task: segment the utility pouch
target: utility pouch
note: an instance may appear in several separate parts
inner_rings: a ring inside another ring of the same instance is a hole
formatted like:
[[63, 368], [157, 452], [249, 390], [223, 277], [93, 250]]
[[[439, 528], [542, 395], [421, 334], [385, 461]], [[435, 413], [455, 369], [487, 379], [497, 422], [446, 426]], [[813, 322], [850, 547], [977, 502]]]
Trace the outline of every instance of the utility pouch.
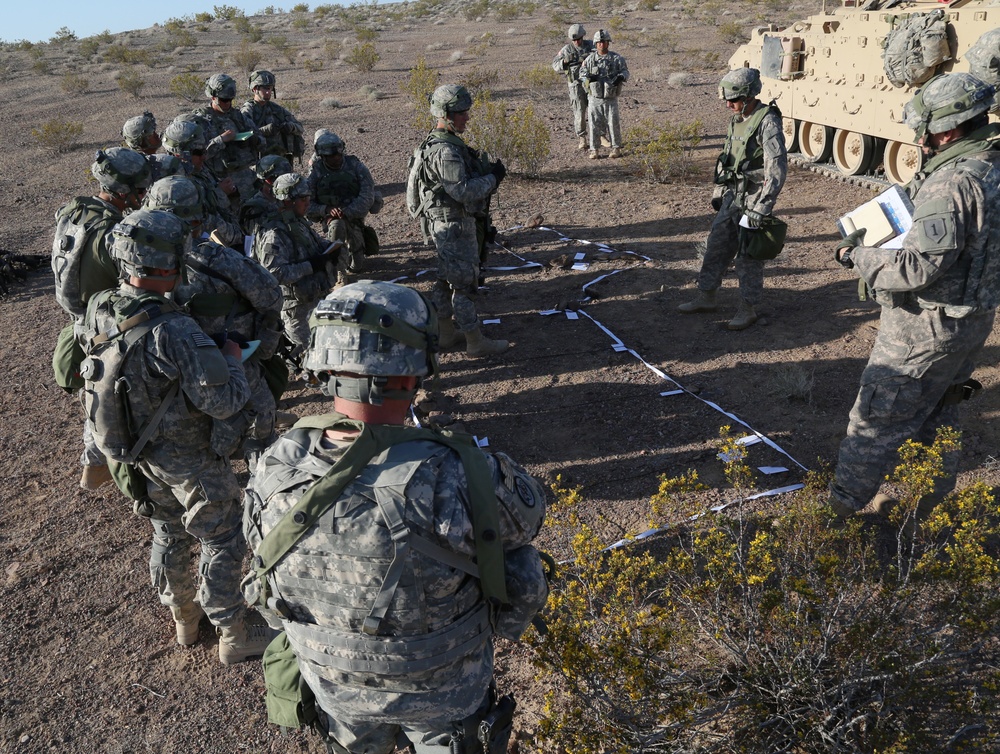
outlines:
[[745, 238], [743, 246], [748, 257], [758, 260], [768, 260], [773, 259], [780, 253], [783, 248], [787, 233], [787, 223], [773, 216], [768, 216], [763, 219], [761, 226], [755, 230], [740, 229], [741, 236]]
[[307, 726], [312, 726], [317, 722], [318, 716], [315, 703], [315, 697], [309, 686], [303, 681], [297, 660], [286, 634], [283, 630], [272, 641], [265, 650], [262, 659], [262, 664], [266, 689], [266, 706], [269, 722], [287, 728], [296, 729]]
[[478, 738], [484, 754], [506, 754], [509, 741], [512, 732], [514, 712], [516, 708], [516, 701], [512, 694], [507, 694], [497, 699], [480, 723], [478, 730]]
[[135, 512], [146, 517], [151, 516], [152, 508], [149, 513], [143, 513], [146, 508], [141, 505], [147, 500], [147, 479], [134, 464], [121, 463], [108, 459], [107, 464], [114, 482], [121, 492], [129, 499], [140, 505], [134, 507]]
[[84, 351], [75, 337], [74, 324], [70, 323], [60, 331], [53, 354], [52, 363], [55, 380], [58, 385], [69, 393], [84, 387], [85, 381], [80, 374], [80, 366], [85, 357]]

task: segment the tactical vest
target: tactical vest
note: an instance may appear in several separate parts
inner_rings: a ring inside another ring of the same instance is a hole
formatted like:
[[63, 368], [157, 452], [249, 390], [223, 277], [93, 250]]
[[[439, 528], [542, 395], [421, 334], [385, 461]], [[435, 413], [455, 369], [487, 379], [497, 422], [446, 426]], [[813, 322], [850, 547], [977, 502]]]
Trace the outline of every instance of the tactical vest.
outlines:
[[327, 169], [323, 169], [316, 186], [316, 196], [319, 203], [336, 208], [342, 208], [358, 197], [361, 187], [356, 175], [352, 172], [347, 170], [345, 164], [342, 169], [334, 171]]
[[579, 72], [583, 62], [594, 50], [592, 43], [589, 47], [585, 44], [582, 48], [578, 48], [571, 43], [562, 48], [564, 53], [569, 48], [570, 54], [569, 59], [563, 54], [563, 58], [568, 64], [564, 72], [570, 85], [576, 85], [579, 81]]
[[[231, 280], [214, 268], [211, 263], [212, 251], [222, 247], [210, 241], [197, 244], [184, 258], [184, 284], [190, 284], [192, 276], [203, 276], [216, 281], [222, 285], [224, 290], [215, 292], [201, 291], [185, 297], [178, 296], [175, 292], [175, 297], [198, 323], [206, 333], [213, 337], [227, 333], [232, 329], [239, 329], [244, 336], [253, 338], [253, 333], [244, 328], [233, 328], [236, 318], [256, 311], [249, 301], [237, 292]], [[223, 332], [215, 332], [210, 326], [212, 321], [224, 317]]]
[[[759, 105], [747, 119], [737, 122], [736, 116], [731, 119], [728, 127], [727, 136], [723, 151], [716, 163], [714, 182], [719, 185], [726, 185], [745, 193], [749, 179], [748, 172], [762, 170], [764, 166], [764, 150], [758, 135], [764, 119], [769, 112], [774, 111], [780, 119], [781, 114], [774, 101], [765, 106]], [[748, 149], [752, 139], [755, 147], [748, 153]]]
[[[256, 156], [254, 149], [250, 146], [250, 140], [233, 140], [223, 144], [223, 149], [207, 158], [211, 169], [219, 175], [226, 176], [236, 171], [249, 166], [255, 162]], [[194, 113], [211, 123], [213, 133], [208, 138], [213, 138], [228, 130], [232, 129], [238, 132], [249, 130], [245, 118], [240, 111], [235, 108], [228, 113], [220, 113], [209, 107], [197, 109]]]
[[[434, 216], [438, 217], [459, 218], [468, 215], [464, 206], [447, 194], [442, 185], [427, 169], [427, 162], [434, 153], [449, 144], [457, 147], [462, 157], [467, 172], [470, 177], [481, 177], [490, 171], [489, 157], [485, 153], [470, 149], [466, 143], [457, 135], [445, 129], [436, 129], [431, 131], [423, 143], [415, 149], [410, 161], [406, 193], [407, 209], [413, 219]], [[484, 211], [488, 206], [488, 199], [486, 205], [479, 211]]]
[[[55, 292], [57, 301], [63, 309], [78, 319], [82, 319], [88, 309], [81, 279], [81, 269], [83, 257], [91, 248], [95, 256], [99, 253], [97, 247], [101, 240], [122, 217], [103, 201], [93, 197], [77, 197], [56, 212], [56, 228], [53, 241], [51, 264], [55, 280]], [[118, 280], [107, 280], [106, 288], [117, 287]]]

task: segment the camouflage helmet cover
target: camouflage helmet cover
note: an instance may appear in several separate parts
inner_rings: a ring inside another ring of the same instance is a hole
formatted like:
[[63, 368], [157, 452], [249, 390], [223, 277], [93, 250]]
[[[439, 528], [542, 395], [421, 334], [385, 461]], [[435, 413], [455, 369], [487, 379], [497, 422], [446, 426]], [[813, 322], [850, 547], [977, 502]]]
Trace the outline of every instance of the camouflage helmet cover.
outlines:
[[321, 155], [330, 155], [344, 151], [345, 147], [344, 141], [335, 133], [322, 127], [315, 132], [313, 145], [315, 153]]
[[251, 91], [258, 87], [276, 87], [276, 78], [272, 72], [265, 70], [254, 70], [249, 76], [249, 87]]
[[116, 194], [130, 194], [149, 186], [151, 179], [151, 169], [144, 156], [133, 150], [123, 147], [114, 147], [96, 152], [95, 161], [91, 167], [91, 173], [105, 191]]
[[152, 173], [152, 180], [154, 183], [158, 180], [165, 177], [175, 175], [186, 175], [187, 171], [184, 162], [178, 157], [172, 154], [166, 153], [159, 153], [147, 157]]
[[310, 196], [311, 192], [308, 178], [298, 173], [291, 172], [280, 176], [274, 181], [273, 191], [275, 198], [281, 201], [287, 201], [306, 196]]
[[341, 287], [321, 301], [310, 318], [311, 337], [304, 364], [306, 369], [321, 372], [343, 372], [368, 376], [427, 376], [432, 368], [438, 333], [437, 316], [434, 308], [419, 292], [405, 286], [389, 282], [365, 280]]
[[468, 111], [472, 106], [472, 98], [469, 92], [464, 86], [451, 84], [439, 86], [432, 94], [430, 100], [430, 114], [438, 118], [445, 118], [454, 113]]
[[603, 29], [600, 29], [594, 34], [593, 41], [595, 44], [599, 42], [609, 42], [613, 41], [609, 32]]
[[188, 177], [180, 175], [172, 175], [160, 179], [151, 186], [144, 200], [143, 207], [147, 209], [168, 211], [189, 222], [204, 220], [205, 214], [203, 189]]
[[112, 229], [111, 255], [120, 262], [122, 267], [130, 276], [150, 278], [150, 269], [177, 270], [190, 237], [188, 225], [171, 212], [142, 208], [127, 216]]
[[226, 74], [215, 74], [208, 79], [206, 83], [205, 92], [206, 96], [224, 99], [233, 99], [236, 95], [236, 82], [232, 77]]
[[572, 24], [568, 29], [567, 35], [570, 40], [579, 40], [586, 37], [586, 30], [582, 24], [576, 23], [578, 24]]
[[157, 126], [155, 118], [151, 112], [147, 111], [141, 115], [134, 117], [126, 121], [122, 129], [122, 135], [124, 143], [131, 149], [139, 149], [143, 146], [143, 142], [146, 137], [156, 132]]
[[744, 67], [732, 70], [721, 79], [718, 90], [720, 99], [730, 101], [755, 97], [763, 90], [758, 69]]
[[903, 110], [903, 117], [906, 125], [913, 130], [918, 142], [928, 133], [937, 134], [952, 129], [993, 108], [995, 104], [995, 88], [969, 73], [952, 73], [937, 76], [929, 80]]
[[292, 165], [284, 156], [271, 154], [273, 155], [267, 155], [259, 160], [254, 168], [255, 174], [260, 180], [273, 180], [281, 176], [292, 172]]
[[163, 145], [170, 153], [177, 154], [198, 149], [206, 149], [206, 140], [204, 130], [200, 124], [190, 120], [186, 120], [179, 117], [174, 119], [164, 132], [163, 137]]

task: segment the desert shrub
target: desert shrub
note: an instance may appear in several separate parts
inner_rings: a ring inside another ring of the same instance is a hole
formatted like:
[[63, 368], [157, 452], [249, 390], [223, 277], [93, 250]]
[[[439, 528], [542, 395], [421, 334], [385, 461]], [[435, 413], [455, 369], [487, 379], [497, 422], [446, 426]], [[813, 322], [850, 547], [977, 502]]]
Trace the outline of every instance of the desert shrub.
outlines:
[[80, 42], [79, 49], [80, 54], [85, 58], [88, 59], [94, 56], [99, 51], [100, 43], [95, 38], [91, 37], [90, 38], [86, 38]]
[[626, 22], [624, 17], [616, 15], [608, 19], [606, 28], [612, 32], [620, 32], [624, 30], [626, 26]]
[[265, 42], [275, 48], [275, 51], [282, 55], [287, 61], [290, 64], [294, 63], [296, 55], [296, 49], [288, 43], [286, 37], [278, 35], [270, 37]]
[[31, 51], [36, 48], [35, 43], [25, 39], [21, 39], [14, 43], [14, 49], [21, 51]]
[[302, 65], [307, 71], [315, 73], [323, 69], [324, 65], [324, 61], [313, 58], [307, 58], [303, 60]]
[[473, 44], [469, 46], [469, 53], [476, 57], [480, 57], [486, 53], [489, 48], [497, 44], [497, 37], [491, 32], [486, 32]]
[[449, 62], [453, 64], [459, 62], [463, 59], [464, 55], [463, 50], [454, 50], [449, 56]]
[[338, 109], [343, 106], [340, 100], [336, 98], [332, 97], [327, 97], [322, 99], [320, 103], [322, 107], [333, 109]]
[[60, 80], [60, 87], [62, 91], [68, 94], [81, 93], [85, 93], [89, 91], [90, 85], [90, 80], [88, 77], [78, 73], [65, 73]]
[[520, 75], [520, 80], [532, 95], [539, 94], [549, 89], [554, 85], [561, 83], [562, 76], [554, 71], [550, 65], [538, 64], [523, 71]]
[[116, 81], [120, 89], [124, 92], [136, 98], [138, 98], [146, 83], [145, 79], [134, 69], [130, 68], [117, 76]]
[[31, 66], [32, 72], [42, 75], [48, 75], [51, 71], [51, 64], [46, 58], [39, 57], [34, 60]]
[[647, 11], [654, 11], [658, 8], [658, 4], [657, 0], [639, 0], [638, 7], [639, 9]]
[[115, 43], [107, 47], [103, 54], [104, 59], [109, 62], [130, 65], [142, 64], [148, 66], [152, 66], [152, 58], [150, 54], [147, 50], [134, 48], [125, 44]]
[[550, 47], [566, 43], [566, 30], [569, 23], [564, 23], [562, 19], [552, 16], [547, 23], [535, 25], [531, 33], [531, 38], [537, 47]]
[[232, 21], [237, 18], [244, 16], [244, 12], [240, 9], [234, 6], [224, 5], [213, 7], [213, 12], [216, 17], [225, 21]]
[[371, 84], [365, 84], [359, 89], [359, 93], [361, 96], [369, 101], [377, 101], [385, 98], [386, 94]]
[[293, 28], [298, 30], [303, 31], [309, 28], [310, 24], [310, 20], [307, 17], [301, 16], [292, 19], [291, 24]]
[[473, 21], [486, 15], [489, 10], [489, 0], [471, 0], [471, 2], [466, 3], [463, 9], [463, 14], [467, 21]]
[[51, 152], [60, 153], [69, 151], [75, 147], [78, 139], [82, 136], [84, 129], [83, 122], [66, 120], [56, 118], [47, 121], [39, 127], [31, 130], [31, 135], [41, 147]]
[[550, 157], [550, 131], [544, 119], [536, 114], [531, 103], [508, 112], [504, 103], [481, 94], [474, 101], [473, 116], [468, 127], [471, 141], [494, 158], [500, 158], [511, 169], [515, 169], [529, 178], [539, 175], [542, 165]]
[[679, 71], [670, 74], [668, 77], [668, 85], [672, 87], [679, 87], [691, 85], [693, 78], [689, 72]]
[[538, 4], [529, 0], [506, 0], [502, 2], [494, 3], [493, 7], [497, 20], [502, 21], [508, 21], [516, 19], [522, 16], [530, 16], [537, 10]]
[[245, 16], [238, 16], [233, 21], [235, 30], [246, 38], [244, 41], [249, 41], [253, 43], [259, 42], [263, 39], [264, 35], [263, 29], [258, 25], [251, 23], [249, 19]]
[[194, 33], [184, 27], [172, 30], [169, 30], [163, 44], [164, 49], [191, 48], [197, 46], [198, 40]]
[[171, 94], [189, 102], [195, 102], [204, 98], [204, 94], [205, 80], [200, 76], [194, 73], [184, 73], [174, 76], [170, 81], [168, 87]]
[[324, 55], [330, 60], [338, 60], [342, 46], [341, 41], [333, 39], [328, 39], [324, 44]]
[[362, 43], [369, 42], [374, 42], [378, 37], [378, 31], [370, 26], [359, 26], [355, 28], [355, 36], [358, 42]]
[[460, 83], [468, 89], [473, 96], [480, 94], [487, 94], [499, 83], [500, 75], [497, 69], [486, 68], [476, 64], [465, 74]]
[[427, 66], [426, 59], [421, 56], [414, 67], [410, 69], [408, 78], [401, 88], [408, 97], [415, 110], [414, 125], [419, 131], [428, 131], [436, 124], [436, 120], [429, 113], [429, 99], [434, 90], [438, 85], [439, 73]]
[[370, 42], [366, 42], [352, 48], [344, 60], [349, 65], [356, 70], [360, 72], [369, 72], [373, 70], [378, 62], [380, 57], [374, 45]]
[[272, 5], [268, 5], [261, 10], [260, 14], [269, 16], [274, 15], [281, 10]]
[[257, 68], [262, 59], [262, 54], [259, 48], [254, 45], [249, 39], [243, 39], [238, 49], [232, 53], [231, 59], [233, 64], [241, 71], [248, 75]]
[[114, 40], [114, 36], [108, 29], [106, 29], [93, 37], [98, 40], [98, 42], [105, 44], [111, 44]]
[[770, 382], [770, 392], [790, 400], [799, 400], [811, 403], [814, 380], [814, 370], [810, 370], [798, 363], [790, 363], [776, 366], [771, 369]]
[[195, 13], [194, 18], [195, 22], [202, 24], [206, 24], [211, 22], [214, 20], [214, 16], [212, 14], [205, 12], [198, 12], [200, 13]]
[[54, 44], [61, 44], [77, 40], [77, 35], [72, 30], [65, 26], [63, 26], [56, 31], [53, 37], [51, 37], [49, 41]]
[[305, 3], [298, 3], [291, 8], [291, 12], [296, 13], [309, 13], [309, 5]]
[[734, 21], [726, 21], [718, 25], [717, 30], [719, 36], [722, 41], [729, 44], [739, 44], [745, 42], [747, 38], [741, 25]]
[[655, 182], [662, 183], [675, 176], [687, 174], [691, 167], [693, 150], [701, 141], [702, 123], [698, 120], [678, 126], [668, 123], [658, 127], [651, 119], [645, 119], [627, 131], [624, 139], [628, 161], [637, 163], [641, 168], [641, 174]]
[[[741, 502], [718, 514], [690, 521], [699, 499], [695, 474], [663, 479], [650, 504], [652, 524], [674, 523], [668, 537], [607, 551], [576, 514], [580, 491], [553, 486], [557, 497], [547, 521], [556, 542], [568, 542], [570, 561], [554, 584], [546, 612], [548, 634], [527, 634], [547, 692], [546, 709], [534, 738], [544, 750], [592, 754], [623, 751], [827, 754], [833, 752], [904, 754], [995, 751], [1000, 743], [996, 622], [1000, 614], [1000, 562], [997, 551], [999, 507], [991, 489], [979, 482], [947, 498], [915, 533], [912, 524], [917, 503], [944, 473], [943, 457], [958, 450], [959, 434], [945, 427], [931, 446], [904, 443], [892, 480], [902, 494], [889, 523], [876, 532], [853, 519], [845, 528], [830, 527], [825, 478], [814, 474], [774, 520], [762, 518]], [[746, 451], [724, 427], [719, 453], [738, 502], [754, 482]], [[899, 532], [894, 546], [886, 547], [880, 532], [890, 528]]]
[[333, 5], [325, 4], [314, 7], [313, 14], [317, 20], [321, 20], [334, 12], [335, 8]]
[[301, 108], [300, 99], [295, 98], [282, 99], [282, 105], [294, 115], [299, 115]]
[[32, 59], [38, 60], [44, 57], [46, 52], [46, 48], [40, 45], [32, 45], [25, 48]]

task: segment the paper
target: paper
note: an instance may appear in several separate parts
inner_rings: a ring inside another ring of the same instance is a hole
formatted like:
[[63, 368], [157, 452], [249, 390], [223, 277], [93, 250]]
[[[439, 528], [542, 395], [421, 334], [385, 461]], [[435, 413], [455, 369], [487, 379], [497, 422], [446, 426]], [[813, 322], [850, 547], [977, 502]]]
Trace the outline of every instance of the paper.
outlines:
[[244, 240], [243, 249], [245, 256], [250, 257], [252, 256], [252, 246], [253, 248], [254, 235], [245, 235]]
[[580, 271], [584, 271], [589, 268], [589, 264], [585, 262], [576, 262], [571, 267], [572, 270]]
[[885, 248], [900, 248], [907, 232], [912, 225], [913, 204], [900, 186], [893, 185], [874, 198], [864, 203], [838, 220], [837, 224], [842, 236], [846, 236], [860, 228], [866, 228], [866, 233], [862, 242], [864, 246], [881, 246]]
[[575, 254], [574, 259], [576, 261], [582, 261], [586, 258], [586, 253], [584, 252], [579, 252]]
[[660, 396], [671, 396], [681, 394], [685, 391], [679, 389], [673, 390], [660, 392]]
[[754, 229], [750, 223], [748, 218], [746, 214], [743, 214], [740, 219], [739, 223], [739, 227], [747, 229]]
[[566, 310], [565, 312], [567, 319], [572, 320], [579, 320], [579, 315], [574, 311], [570, 310]]
[[484, 319], [482, 322], [483, 325], [490, 324], [500, 324], [501, 321], [498, 317], [497, 319]]
[[254, 131], [250, 131], [246, 132], [239, 132], [234, 136], [233, 141], [246, 141], [254, 135]]
[[757, 468], [762, 474], [769, 475], [780, 473], [784, 473], [790, 470], [786, 467], [778, 466], [761, 466]]
[[248, 342], [246, 347], [241, 349], [241, 361], [244, 362], [250, 358], [260, 345], [261, 341], [259, 340], [253, 340]]
[[750, 446], [762, 442], [761, 436], [755, 435], [747, 435], [736, 440], [736, 444], [744, 446]]

